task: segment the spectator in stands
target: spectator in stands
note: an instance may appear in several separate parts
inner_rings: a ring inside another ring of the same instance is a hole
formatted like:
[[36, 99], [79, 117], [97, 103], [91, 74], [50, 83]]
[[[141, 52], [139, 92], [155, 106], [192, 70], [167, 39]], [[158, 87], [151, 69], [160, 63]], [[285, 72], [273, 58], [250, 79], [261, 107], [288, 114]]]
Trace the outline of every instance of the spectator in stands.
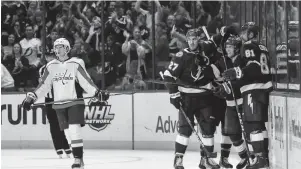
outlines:
[[24, 88], [27, 87], [27, 81], [32, 78], [30, 78], [30, 70], [34, 71], [35, 70], [35, 66], [34, 68], [30, 67], [28, 59], [22, 55], [22, 49], [20, 44], [19, 43], [15, 43], [17, 44], [14, 44], [13, 54], [12, 59], [13, 57], [13, 65], [12, 76], [13, 76], [15, 81], [15, 85], [19, 90], [24, 91]]
[[[148, 1], [148, 10], [145, 10], [140, 7], [141, 3], [141, 0], [137, 0], [135, 7], [135, 8], [137, 12], [142, 14], [145, 18], [145, 21], [146, 25], [145, 25], [150, 31], [150, 38], [152, 35], [151, 36], [152, 25], [152, 7], [151, 3], [152, 1]], [[155, 2], [157, 11], [155, 13], [155, 24], [159, 23], [161, 19], [162, 9], [160, 2], [157, 0], [154, 1]]]
[[131, 65], [130, 67], [132, 61], [136, 60], [138, 63], [137, 73], [141, 76], [143, 76], [147, 74], [145, 60], [145, 55], [147, 52], [148, 45], [141, 37], [141, 32], [139, 28], [140, 27], [134, 27], [133, 32], [133, 39], [131, 40], [129, 40], [130, 36], [130, 34], [126, 32], [125, 31], [124, 35], [126, 38], [126, 39], [122, 46], [122, 53], [126, 55], [127, 56], [126, 67], [127, 72], [129, 72], [131, 67]]
[[26, 33], [25, 31], [26, 37], [20, 41], [20, 44], [22, 48], [22, 55], [27, 56], [25, 57], [29, 60], [29, 64], [38, 67], [40, 63], [40, 58], [37, 56], [41, 54], [40, 47], [41, 47], [41, 43], [40, 39], [36, 38], [34, 38], [34, 29], [32, 25], [28, 24], [26, 27]]
[[4, 91], [12, 91], [16, 90], [14, 88], [14, 80], [9, 72], [3, 64], [1, 64], [1, 90]]
[[15, 42], [15, 36], [14, 34], [10, 34], [8, 37], [8, 42], [7, 46], [4, 46], [3, 49], [4, 55], [2, 56], [4, 61], [5, 59], [6, 61], [7, 57], [11, 57], [12, 55], [13, 49], [13, 45]]
[[16, 42], [20, 42], [20, 40], [24, 38], [24, 32], [22, 31], [21, 30], [20, 22], [19, 21], [15, 21], [17, 22], [13, 23], [13, 27], [12, 34], [16, 35], [15, 36], [15, 40]]

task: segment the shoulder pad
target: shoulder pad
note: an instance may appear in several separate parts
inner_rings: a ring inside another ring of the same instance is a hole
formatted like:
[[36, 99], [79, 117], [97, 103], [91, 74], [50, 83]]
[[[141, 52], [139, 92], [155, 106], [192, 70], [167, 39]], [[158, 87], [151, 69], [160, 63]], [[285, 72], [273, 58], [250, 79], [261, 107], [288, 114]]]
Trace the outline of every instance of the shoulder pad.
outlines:
[[174, 56], [178, 57], [182, 57], [183, 56], [183, 52], [181, 51], [175, 54], [177, 55]]
[[259, 46], [260, 50], [268, 52], [268, 50], [266, 46], [262, 44], [257, 45]]

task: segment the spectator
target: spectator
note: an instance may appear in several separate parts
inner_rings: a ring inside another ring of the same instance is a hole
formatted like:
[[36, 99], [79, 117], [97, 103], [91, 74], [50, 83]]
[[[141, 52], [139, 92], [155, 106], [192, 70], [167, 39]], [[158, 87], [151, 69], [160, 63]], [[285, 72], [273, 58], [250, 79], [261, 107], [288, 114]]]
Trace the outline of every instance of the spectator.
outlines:
[[14, 34], [10, 34], [8, 37], [8, 45], [3, 47], [3, 51], [4, 53], [2, 54], [5, 54], [1, 57], [3, 57], [3, 60], [7, 60], [5, 59], [10, 56], [11, 58], [13, 50], [13, 45], [15, 42], [15, 36]]
[[1, 64], [1, 90], [4, 91], [12, 91], [16, 90], [14, 88], [14, 80], [9, 72], [3, 64]]
[[21, 39], [24, 38], [24, 32], [22, 31], [21, 30], [20, 22], [18, 21], [16, 21], [13, 25], [12, 35], [13, 33], [15, 36], [15, 40], [16, 42], [20, 42]]
[[[135, 8], [137, 12], [143, 14], [141, 15], [145, 16], [146, 27], [150, 30], [150, 36], [153, 36], [151, 35], [152, 25], [152, 5], [151, 3], [152, 1], [148, 1], [148, 10], [143, 10], [145, 9], [140, 8], [141, 2], [141, 0], [137, 0], [135, 7]], [[155, 24], [159, 23], [161, 19], [162, 12], [162, 8], [160, 2], [157, 0], [154, 1], [155, 2], [157, 11], [155, 13]]]
[[27, 25], [26, 28], [26, 37], [20, 41], [20, 44], [22, 48], [23, 53], [21, 54], [27, 57], [26, 58], [30, 61], [29, 62], [30, 65], [35, 65], [33, 66], [38, 67], [40, 63], [40, 58], [37, 56], [41, 54], [40, 47], [41, 47], [41, 43], [40, 39], [36, 38], [34, 38], [34, 29], [32, 25]]
[[35, 69], [34, 67], [32, 71], [30, 71], [31, 67], [30, 67], [28, 59], [26, 57], [22, 56], [22, 49], [20, 44], [19, 43], [15, 43], [17, 44], [14, 44], [13, 53], [13, 57], [12, 55], [13, 60], [12, 62], [13, 66], [12, 75], [14, 78], [15, 82], [15, 86], [22, 91], [23, 91], [24, 88], [27, 87], [27, 81], [31, 79], [30, 76], [32, 75], [29, 73], [33, 72], [34, 75], [35, 73]]
[[137, 27], [136, 26], [133, 30], [133, 39], [129, 41], [130, 34], [126, 32], [124, 34], [126, 38], [126, 39], [122, 46], [122, 52], [127, 56], [126, 67], [127, 72], [129, 72], [131, 67], [130, 66], [132, 61], [136, 60], [138, 63], [137, 72], [141, 77], [147, 74], [145, 60], [145, 55], [147, 52], [147, 48], [148, 44], [141, 38], [141, 32], [139, 28]]
[[182, 17], [186, 19], [190, 22], [192, 21], [192, 20], [189, 14], [183, 6], [181, 6], [179, 1], [170, 1], [170, 9], [169, 13], [175, 16], [177, 15], [181, 15]]

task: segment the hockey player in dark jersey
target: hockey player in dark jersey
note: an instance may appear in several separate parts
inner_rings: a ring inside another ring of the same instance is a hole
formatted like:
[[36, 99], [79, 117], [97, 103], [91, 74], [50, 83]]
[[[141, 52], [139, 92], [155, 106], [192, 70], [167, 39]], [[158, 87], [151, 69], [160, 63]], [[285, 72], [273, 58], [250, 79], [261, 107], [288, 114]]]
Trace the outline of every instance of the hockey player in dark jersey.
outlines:
[[[229, 91], [230, 87], [228, 82], [225, 82], [217, 87], [214, 92], [216, 96], [217, 95], [226, 99], [227, 106], [225, 116], [222, 122], [222, 138], [228, 138], [231, 140], [225, 142], [224, 144], [231, 147], [232, 142], [241, 159], [240, 163], [235, 167], [238, 169], [243, 169], [247, 164], [247, 156], [246, 147], [243, 139], [242, 138], [242, 132], [238, 116], [235, 105], [237, 104], [240, 113], [242, 110], [242, 106], [243, 100], [241, 96], [240, 89], [240, 81], [232, 81], [232, 86], [234, 91], [234, 95], [236, 100], [236, 103], [233, 97], [232, 93], [227, 93], [225, 88], [225, 84], [228, 91]], [[227, 54], [225, 58], [220, 58], [215, 64], [222, 74], [227, 68], [232, 68], [236, 66], [240, 66], [243, 62], [239, 52], [240, 52], [241, 43], [241, 39], [236, 36], [232, 36], [226, 41], [225, 46], [226, 54]], [[228, 147], [222, 147], [221, 153], [221, 157], [219, 165], [223, 168], [227, 169], [234, 167], [227, 161], [230, 151], [230, 147], [227, 152], [222, 150]], [[230, 141], [230, 146], [228, 145]]]
[[256, 41], [257, 35], [259, 30], [258, 29], [254, 22], [249, 22], [242, 26], [240, 36], [243, 43], [241, 50], [241, 56], [244, 62], [239, 66], [226, 70], [223, 75], [226, 80], [235, 80], [239, 82], [241, 86], [240, 89], [242, 95], [243, 101], [243, 117], [244, 125], [246, 133], [254, 151], [255, 158], [251, 165], [246, 167], [249, 169], [268, 168], [268, 143], [267, 139], [267, 134], [265, 124], [268, 118], [268, 112], [269, 94], [272, 89], [271, 74], [270, 75], [269, 57], [267, 48], [263, 45]]
[[[215, 71], [218, 71], [211, 65], [210, 60], [204, 53], [210, 51], [216, 51], [216, 44], [219, 45], [222, 38], [221, 34], [216, 35], [209, 41], [205, 41], [200, 45], [198, 45], [201, 32], [196, 29], [190, 29], [186, 35], [189, 47], [177, 53], [175, 57], [173, 57], [168, 68], [164, 73], [164, 81], [167, 82], [167, 88], [169, 89], [170, 97], [170, 101], [178, 110], [182, 104], [183, 109], [192, 123], [195, 116], [200, 125], [202, 132], [203, 142], [206, 148], [209, 152], [213, 152], [214, 148], [214, 134], [216, 127], [214, 121], [214, 117], [212, 113], [213, 101], [212, 103], [213, 96], [212, 92], [207, 91], [212, 89], [212, 82], [215, 77]], [[179, 131], [175, 145], [175, 154], [174, 165], [175, 169], [184, 169], [182, 162], [188, 143], [189, 138], [192, 134], [192, 130], [183, 115], [179, 112]], [[207, 156], [205, 152], [201, 152], [201, 160], [199, 166], [200, 169], [213, 168], [220, 168], [219, 165], [214, 162], [214, 160]], [[197, 86], [208, 89], [208, 90], [192, 88], [187, 86]], [[184, 85], [180, 85], [170, 84], [176, 82]], [[226, 29], [230, 32], [232, 29]]]

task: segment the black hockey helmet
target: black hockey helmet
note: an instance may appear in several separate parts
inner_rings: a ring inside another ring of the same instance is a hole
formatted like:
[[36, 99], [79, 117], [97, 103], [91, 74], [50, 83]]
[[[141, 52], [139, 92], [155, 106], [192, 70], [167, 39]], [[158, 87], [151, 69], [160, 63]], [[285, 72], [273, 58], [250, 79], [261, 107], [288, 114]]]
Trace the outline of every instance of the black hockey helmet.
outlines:
[[249, 34], [249, 32], [252, 32], [254, 35], [255, 38], [257, 36], [259, 32], [259, 27], [254, 23], [256, 22], [249, 22], [245, 23], [241, 28], [241, 31], [243, 31], [247, 30]]

